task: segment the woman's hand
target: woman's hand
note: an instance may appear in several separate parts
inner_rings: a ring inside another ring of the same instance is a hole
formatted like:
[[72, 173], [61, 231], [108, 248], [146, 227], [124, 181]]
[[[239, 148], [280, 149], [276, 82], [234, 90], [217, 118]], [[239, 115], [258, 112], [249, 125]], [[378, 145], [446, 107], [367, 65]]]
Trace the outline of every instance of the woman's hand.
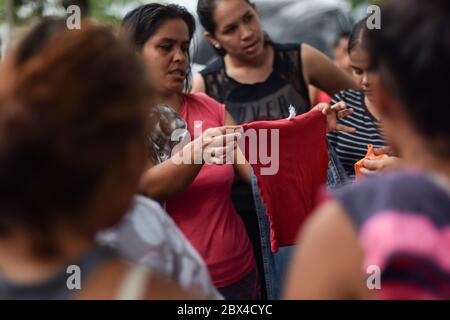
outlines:
[[347, 107], [345, 102], [340, 102], [332, 106], [326, 103], [321, 103], [314, 107], [314, 109], [319, 110], [327, 117], [327, 132], [340, 131], [352, 133], [356, 132], [355, 128], [350, 127], [337, 123], [337, 120], [341, 119], [353, 113], [353, 109]]
[[237, 141], [243, 136], [243, 129], [239, 126], [223, 126], [223, 127], [207, 129], [201, 136], [192, 142], [192, 157], [193, 163], [204, 163], [220, 165], [225, 164], [227, 160], [234, 159], [234, 154], [237, 147]]
[[237, 140], [242, 133], [242, 128], [238, 126], [226, 126], [224, 127], [207, 129], [203, 134], [193, 141], [184, 145], [181, 144], [174, 147], [173, 151], [175, 154], [167, 160], [159, 164], [153, 165], [143, 174], [140, 184], [140, 192], [158, 201], [163, 202], [185, 191], [192, 183], [205, 163], [216, 164], [220, 165], [226, 163], [233, 155], [237, 146]]

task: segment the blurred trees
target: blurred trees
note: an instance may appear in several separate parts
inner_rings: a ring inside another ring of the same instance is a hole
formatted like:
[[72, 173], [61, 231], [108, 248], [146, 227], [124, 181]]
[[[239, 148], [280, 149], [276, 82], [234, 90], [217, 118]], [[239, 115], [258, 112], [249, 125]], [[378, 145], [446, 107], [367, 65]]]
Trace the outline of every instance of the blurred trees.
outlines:
[[81, 9], [82, 13], [86, 15], [90, 15], [97, 19], [107, 22], [116, 22], [120, 20], [121, 8], [127, 8], [131, 6], [135, 6], [148, 1], [140, 0], [0, 0], [0, 23], [5, 21], [6, 17], [5, 6], [6, 1], [12, 1], [13, 7], [13, 14], [15, 23], [20, 24], [25, 23], [37, 17], [42, 17], [48, 15], [62, 15], [67, 7], [71, 5], [78, 5]]
[[351, 4], [352, 4], [352, 8], [355, 8], [359, 6], [366, 5], [376, 4], [379, 0], [350, 0]]

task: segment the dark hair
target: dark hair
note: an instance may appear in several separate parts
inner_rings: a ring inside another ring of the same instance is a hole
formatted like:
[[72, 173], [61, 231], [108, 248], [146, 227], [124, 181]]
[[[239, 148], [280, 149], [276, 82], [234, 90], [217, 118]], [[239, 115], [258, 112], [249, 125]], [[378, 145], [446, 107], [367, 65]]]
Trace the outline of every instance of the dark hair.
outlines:
[[[201, 24], [205, 30], [213, 35], [214, 35], [215, 31], [216, 31], [216, 27], [213, 16], [218, 1], [222, 1], [220, 0], [198, 0], [197, 7], [197, 14], [199, 18]], [[251, 0], [244, 0], [246, 3], [251, 4]]]
[[342, 39], [349, 39], [351, 34], [351, 32], [349, 31], [341, 31], [337, 36], [333, 44], [333, 48], [337, 48], [339, 45]]
[[348, 49], [348, 50], [349, 55], [356, 47], [360, 47], [364, 49], [366, 49], [366, 44], [367, 36], [369, 32], [369, 30], [367, 27], [367, 17], [366, 17], [355, 24], [349, 36]]
[[0, 182], [0, 235], [4, 236], [16, 229], [26, 230], [34, 240], [34, 254], [45, 256], [57, 254], [57, 244], [51, 242], [50, 238], [57, 221], [67, 222], [82, 232], [91, 232], [97, 227], [88, 223], [94, 217], [87, 217], [87, 210], [94, 201], [99, 187], [113, 168], [119, 168], [125, 165], [122, 155], [133, 141], [141, 141], [144, 147], [146, 128], [146, 109], [150, 92], [144, 67], [128, 44], [119, 40], [106, 28], [83, 25], [81, 30], [63, 31], [48, 41], [38, 54], [19, 65], [12, 63], [2, 70], [6, 73], [0, 84]]
[[368, 40], [368, 46], [372, 65], [376, 68], [384, 84], [401, 102], [414, 125], [435, 151], [446, 157], [450, 157], [450, 107], [444, 96], [448, 89], [448, 77], [450, 73], [450, 10], [450, 2], [446, 0], [423, 1], [419, 0], [386, 0], [382, 5], [382, 22], [381, 29], [370, 33]]
[[46, 18], [35, 26], [25, 37], [20, 43], [15, 54], [15, 62], [20, 65], [39, 53], [49, 40], [58, 33], [63, 31], [66, 27], [66, 20], [59, 18]]
[[[167, 20], [176, 19], [180, 19], [184, 21], [188, 27], [189, 37], [189, 41], [191, 41], [194, 35], [196, 27], [195, 19], [184, 7], [173, 4], [166, 4], [153, 3], [149, 4], [143, 5], [127, 13], [122, 22], [122, 28], [130, 38], [130, 39], [140, 53], [148, 39], [152, 37]], [[191, 69], [189, 68], [186, 77], [185, 89], [186, 91], [190, 88]], [[190, 60], [190, 55], [188, 52], [188, 56]]]
[[122, 22], [122, 27], [128, 34], [131, 38], [132, 41], [140, 52], [147, 41], [150, 38], [157, 32], [164, 22], [171, 19], [182, 19], [186, 24], [189, 31], [189, 39], [192, 40], [195, 30], [195, 19], [185, 8], [174, 4], [166, 4], [150, 3], [152, 4], [143, 5], [126, 14]]

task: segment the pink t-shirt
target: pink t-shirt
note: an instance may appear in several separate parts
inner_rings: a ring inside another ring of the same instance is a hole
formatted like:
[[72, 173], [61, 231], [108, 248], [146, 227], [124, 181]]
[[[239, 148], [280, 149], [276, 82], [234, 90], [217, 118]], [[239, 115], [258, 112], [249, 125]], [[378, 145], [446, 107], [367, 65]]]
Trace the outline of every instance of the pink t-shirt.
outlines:
[[[173, 198], [165, 204], [167, 210], [182, 231], [206, 262], [214, 284], [218, 288], [226, 286], [240, 279], [252, 270], [255, 265], [251, 243], [248, 238], [243, 222], [233, 206], [230, 193], [234, 177], [234, 167], [230, 164], [220, 166], [205, 164], [190, 187], [182, 194]], [[179, 115], [188, 122], [188, 130], [194, 140], [194, 121], [202, 121], [202, 132], [210, 128], [220, 127], [224, 125], [225, 107], [221, 104], [204, 94], [199, 94], [182, 95], [183, 101]]]

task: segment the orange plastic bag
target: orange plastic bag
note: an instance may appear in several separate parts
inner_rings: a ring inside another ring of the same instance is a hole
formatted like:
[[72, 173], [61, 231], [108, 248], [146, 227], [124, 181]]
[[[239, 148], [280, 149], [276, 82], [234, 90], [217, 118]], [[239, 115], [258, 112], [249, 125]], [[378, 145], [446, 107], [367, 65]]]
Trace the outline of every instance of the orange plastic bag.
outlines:
[[385, 154], [379, 155], [375, 155], [373, 150], [374, 148], [372, 144], [369, 144], [368, 147], [368, 151], [365, 157], [357, 162], [354, 166], [356, 176], [356, 180], [359, 180], [365, 176], [360, 171], [363, 166], [363, 162], [366, 160], [370, 160], [387, 158], [388, 156]]

